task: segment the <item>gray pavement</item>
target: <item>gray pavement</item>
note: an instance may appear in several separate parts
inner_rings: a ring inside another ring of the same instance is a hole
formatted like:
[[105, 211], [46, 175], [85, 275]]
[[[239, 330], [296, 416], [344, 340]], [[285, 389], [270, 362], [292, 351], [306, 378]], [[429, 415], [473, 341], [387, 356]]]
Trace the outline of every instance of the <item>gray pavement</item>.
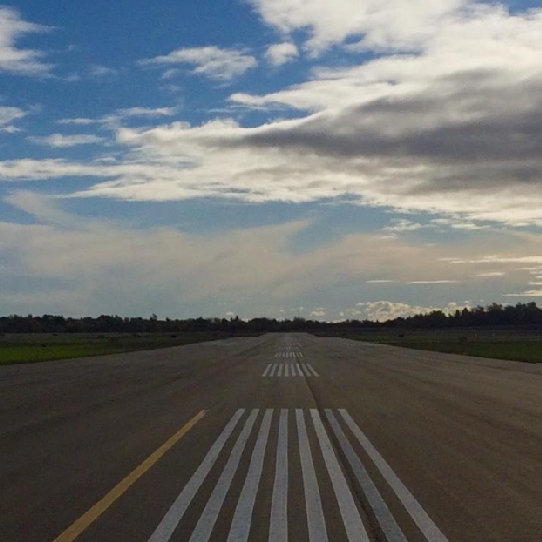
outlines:
[[234, 339], [148, 352], [0, 368], [0, 542], [167, 542], [351, 542], [355, 541], [420, 542], [522, 542], [542, 539], [542, 370], [540, 366], [411, 350], [301, 334], [269, 334], [258, 338]]

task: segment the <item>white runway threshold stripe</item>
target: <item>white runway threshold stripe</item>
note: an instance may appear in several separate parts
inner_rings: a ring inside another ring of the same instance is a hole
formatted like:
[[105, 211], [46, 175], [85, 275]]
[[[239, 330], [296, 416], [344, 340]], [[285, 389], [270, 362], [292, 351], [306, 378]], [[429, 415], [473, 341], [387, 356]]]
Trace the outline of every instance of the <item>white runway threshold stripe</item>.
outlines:
[[261, 376], [264, 377], [319, 377], [319, 374], [310, 363], [305, 363], [301, 364], [297, 363], [285, 364], [268, 364]]
[[[394, 500], [396, 507], [402, 504], [419, 529], [416, 541], [423, 535], [428, 542], [449, 542], [361, 430], [346, 410], [290, 409], [240, 409], [235, 412], [150, 537], [148, 542], [206, 542], [220, 540], [227, 542], [367, 542], [378, 539], [387, 542], [409, 542], [377, 486], [377, 482], [383, 487], [389, 484], [393, 491], [387, 494], [387, 499]], [[360, 457], [374, 463], [373, 474], [378, 480], [372, 480]], [[184, 517], [190, 507], [190, 514]]]

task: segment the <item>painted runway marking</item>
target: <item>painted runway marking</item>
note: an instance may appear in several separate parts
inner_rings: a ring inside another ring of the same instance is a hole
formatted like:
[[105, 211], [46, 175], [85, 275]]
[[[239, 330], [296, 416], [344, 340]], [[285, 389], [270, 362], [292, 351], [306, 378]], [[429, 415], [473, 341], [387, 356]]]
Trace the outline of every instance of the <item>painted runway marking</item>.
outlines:
[[315, 408], [310, 411], [321, 449], [325, 462], [326, 468], [330, 477], [349, 542], [370, 542], [353, 497], [327, 434], [322, 423], [319, 412]]
[[304, 357], [302, 352], [296, 350], [296, 351], [289, 350], [287, 351], [280, 351], [275, 353], [274, 356], [276, 358], [302, 358]]
[[67, 529], [52, 541], [54, 542], [72, 542], [97, 519], [120, 497], [171, 448], [200, 420], [205, 416], [206, 411], [201, 411], [130, 473], [118, 484]]
[[226, 442], [233, 430], [244, 413], [244, 409], [239, 409], [231, 419], [213, 445], [202, 463], [172, 505], [150, 538], [148, 542], [164, 542], [170, 539], [171, 536], [184, 514], [190, 503], [213, 466]]
[[326, 409], [325, 413], [334, 433], [338, 440], [342, 450], [348, 461], [360, 486], [363, 490], [381, 528], [385, 535], [388, 542], [408, 542], [401, 530], [363, 465], [336, 419], [331, 409]]
[[[193, 542], [206, 542], [219, 539], [228, 542], [244, 542], [259, 540], [270, 542], [331, 542], [329, 510], [336, 510], [333, 519], [341, 524], [334, 524], [333, 542], [369, 542], [368, 530], [378, 522], [385, 542], [408, 542], [374, 482], [370, 477], [360, 458], [369, 456], [385, 479], [379, 478], [381, 485], [387, 481], [416, 523], [428, 542], [449, 542], [345, 410], [277, 410], [239, 409], [226, 425], [195, 473], [181, 492], [148, 542], [169, 542], [171, 538]], [[288, 506], [288, 494], [296, 487], [296, 502]], [[192, 520], [183, 517], [187, 508], [191, 507]], [[331, 435], [339, 448], [340, 454], [332, 444]], [[340, 460], [341, 453], [347, 459], [343, 465]], [[259, 514], [257, 523], [254, 514], [258, 508]], [[218, 533], [218, 521], [224, 530]], [[208, 477], [216, 483], [203, 482]], [[295, 540], [290, 529], [294, 524]], [[296, 463], [298, 468], [291, 468], [291, 462]], [[329, 425], [321, 419], [324, 414]], [[417, 503], [413, 509], [411, 499]], [[360, 502], [368, 502], [365, 508]]]
[[342, 409], [339, 412], [361, 445], [365, 450], [387, 482], [396, 494], [412, 518], [429, 542], [448, 542], [448, 540], [431, 519], [417, 500], [404, 485], [385, 460], [367, 438], [351, 417], [346, 410]]
[[250, 530], [252, 515], [258, 488], [263, 468], [266, 444], [268, 439], [273, 411], [268, 409], [265, 413], [256, 444], [253, 452], [249, 469], [237, 506], [233, 519], [227, 542], [247, 542]]
[[297, 408], [296, 413], [297, 428], [299, 443], [299, 449], [302, 471], [305, 496], [306, 511], [310, 542], [328, 542], [326, 523], [321, 500], [319, 486], [314, 467], [313, 458], [311, 453], [303, 411]]
[[304, 377], [319, 377], [319, 373], [313, 368], [312, 364], [304, 364], [293, 363], [291, 364], [268, 364], [261, 376], [264, 377], [293, 377], [297, 376]]
[[269, 542], [287, 542], [288, 538], [287, 533], [288, 526], [287, 515], [288, 489], [288, 433], [287, 429], [288, 415], [288, 411], [284, 408], [280, 413], [278, 439], [274, 481], [271, 510]]
[[211, 536], [212, 530], [222, 507], [226, 496], [238, 467], [243, 452], [258, 413], [258, 409], [254, 409], [246, 421], [242, 431], [233, 449], [226, 465], [196, 526], [193, 532], [189, 542], [207, 542]]

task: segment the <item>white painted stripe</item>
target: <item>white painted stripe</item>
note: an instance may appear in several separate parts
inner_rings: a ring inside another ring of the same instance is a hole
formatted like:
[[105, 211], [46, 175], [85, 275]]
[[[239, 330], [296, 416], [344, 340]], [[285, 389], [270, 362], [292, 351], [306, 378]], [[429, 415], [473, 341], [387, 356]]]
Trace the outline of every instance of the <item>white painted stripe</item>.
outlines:
[[289, 374], [289, 367], [290, 367], [287, 363], [285, 366], [285, 375], [283, 376], [287, 377], [291, 376]]
[[262, 376], [264, 377], [268, 376], [268, 374], [272, 366], [271, 364], [268, 364], [267, 367], [264, 372]]
[[281, 377], [282, 376], [282, 372], [283, 366], [281, 363], [278, 368], [278, 370], [277, 377]]
[[309, 371], [306, 364], [302, 363], [304, 364], [301, 364], [302, 367], [305, 375], [308, 376], [312, 376], [312, 375]]
[[355, 503], [351, 490], [348, 485], [332, 447], [331, 443], [321, 420], [320, 415], [317, 409], [310, 409], [313, 423], [318, 439], [327, 470], [329, 474], [349, 542], [369, 542], [368, 536]]
[[307, 365], [311, 372], [312, 371], [313, 376], [318, 377], [319, 377], [319, 375], [315, 370], [312, 365], [313, 364], [307, 364]]
[[302, 352], [298, 352], [298, 357], [303, 358], [304, 357]]
[[287, 517], [288, 487], [288, 455], [287, 451], [288, 443], [288, 409], [282, 409], [280, 413], [275, 475], [272, 499], [270, 525], [269, 542], [288, 542], [288, 537], [287, 528], [288, 524]]
[[299, 449], [304, 487], [306, 511], [309, 536], [309, 542], [329, 542], [327, 534], [325, 518], [323, 512], [319, 489], [309, 444], [303, 410], [296, 408], [296, 415], [299, 444]]
[[273, 377], [276, 369], [277, 369], [277, 365], [275, 362], [275, 365], [274, 363], [271, 371], [269, 375], [267, 376]]
[[151, 536], [148, 542], [167, 542], [170, 538], [177, 527], [184, 514], [218, 457], [226, 442], [230, 436], [242, 415], [245, 413], [244, 409], [239, 409], [234, 415], [228, 423], [209, 451], [201, 464], [185, 486]]
[[431, 519], [423, 508], [394, 472], [388, 464], [353, 420], [345, 409], [340, 409], [339, 412], [355, 436], [387, 482], [396, 494], [412, 518], [429, 542], [448, 542], [448, 540]]
[[275, 353], [275, 358], [279, 357], [279, 353], [277, 353], [279, 352]]
[[189, 542], [207, 542], [211, 535], [214, 526], [224, 502], [227, 493], [231, 485], [232, 480], [238, 467], [241, 457], [258, 413], [258, 409], [253, 409], [250, 415], [247, 419], [243, 428], [220, 477], [204, 509], [190, 538]]
[[298, 376], [303, 376], [303, 373], [301, 369], [300, 364], [296, 363], [297, 370], [298, 372]]
[[357, 480], [366, 496], [369, 503], [386, 538], [387, 542], [408, 542], [383, 499], [377, 488], [371, 479], [367, 471], [356, 454], [353, 448], [335, 417], [331, 409], [325, 409], [326, 416], [352, 469]]
[[249, 468], [239, 499], [233, 518], [227, 542], [247, 542], [250, 530], [253, 511], [259, 484], [261, 477], [265, 455], [265, 451], [268, 439], [271, 424], [273, 409], [267, 409], [264, 416], [258, 435], [258, 437], [253, 451]]

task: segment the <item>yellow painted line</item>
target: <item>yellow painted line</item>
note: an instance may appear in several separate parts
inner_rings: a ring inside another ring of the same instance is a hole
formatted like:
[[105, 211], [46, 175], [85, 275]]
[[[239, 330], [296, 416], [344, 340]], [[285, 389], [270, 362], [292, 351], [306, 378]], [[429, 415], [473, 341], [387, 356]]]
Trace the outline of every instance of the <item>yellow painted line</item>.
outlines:
[[121, 481], [77, 520], [52, 542], [72, 542], [87, 528], [97, 519], [119, 498], [146, 472], [193, 427], [199, 421], [205, 416], [206, 411], [202, 410], [187, 423]]

